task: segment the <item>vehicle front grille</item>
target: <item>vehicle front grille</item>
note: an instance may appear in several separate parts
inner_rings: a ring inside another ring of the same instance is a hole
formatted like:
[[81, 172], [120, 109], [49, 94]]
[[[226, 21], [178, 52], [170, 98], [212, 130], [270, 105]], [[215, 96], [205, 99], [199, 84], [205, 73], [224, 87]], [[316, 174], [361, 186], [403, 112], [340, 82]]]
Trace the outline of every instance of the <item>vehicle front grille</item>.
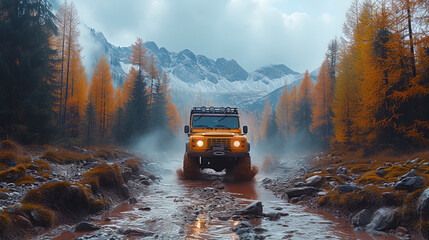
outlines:
[[230, 148], [231, 142], [232, 141], [228, 138], [208, 138], [208, 146], [206, 147], [211, 148], [216, 145], [218, 145], [216, 146], [222, 145], [227, 147]]

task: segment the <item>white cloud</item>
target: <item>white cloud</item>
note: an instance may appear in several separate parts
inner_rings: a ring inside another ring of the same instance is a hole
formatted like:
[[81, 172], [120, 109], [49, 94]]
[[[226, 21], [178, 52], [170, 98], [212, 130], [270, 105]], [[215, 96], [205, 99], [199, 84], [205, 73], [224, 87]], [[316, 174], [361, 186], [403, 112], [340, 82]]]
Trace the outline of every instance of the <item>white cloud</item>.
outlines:
[[323, 13], [321, 17], [321, 18], [324, 23], [329, 24], [333, 23], [334, 19], [333, 20], [333, 16], [328, 13]]
[[187, 48], [198, 54], [202, 54], [212, 58], [224, 57], [228, 59], [234, 59], [248, 71], [252, 71], [256, 68], [271, 63], [283, 63], [297, 71], [311, 70], [320, 66], [329, 41], [336, 36], [340, 35], [345, 12], [349, 5], [350, 0], [328, 0], [324, 1], [316, 0], [297, 1], [263, 0], [150, 0], [90, 0], [74, 0], [82, 22], [93, 28], [104, 33], [107, 39], [115, 45], [130, 46], [139, 36], [145, 40], [151, 40], [171, 51], [180, 51]]
[[285, 13], [282, 14], [283, 21], [285, 26], [286, 27], [290, 29], [297, 29], [303, 27], [305, 23], [306, 24], [310, 22], [310, 17], [307, 13], [295, 12], [290, 15], [288, 15]]

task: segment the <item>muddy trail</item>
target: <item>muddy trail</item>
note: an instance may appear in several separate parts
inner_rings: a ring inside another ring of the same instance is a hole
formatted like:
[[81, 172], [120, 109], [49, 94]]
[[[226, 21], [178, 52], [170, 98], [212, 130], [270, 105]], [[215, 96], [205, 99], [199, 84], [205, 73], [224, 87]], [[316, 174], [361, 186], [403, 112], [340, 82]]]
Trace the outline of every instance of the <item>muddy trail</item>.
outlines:
[[[173, 160], [155, 165], [153, 171], [162, 176], [162, 180], [157, 184], [151, 185], [134, 201], [121, 204], [102, 215], [87, 220], [98, 229], [75, 233], [76, 225], [63, 225], [30, 239], [156, 239], [387, 239], [380, 237], [371, 237], [367, 233], [354, 231], [350, 224], [332, 216], [298, 205], [289, 203], [273, 195], [271, 191], [265, 189], [260, 182], [268, 175], [260, 172], [252, 182], [240, 183], [231, 182], [221, 173], [205, 171], [200, 180], [194, 181], [180, 180], [176, 173], [182, 160], [178, 158]], [[241, 214], [244, 207], [261, 200], [263, 207], [263, 214], [259, 216]], [[289, 166], [281, 171], [277, 170], [276, 175], [290, 171], [296, 173], [295, 168]]]

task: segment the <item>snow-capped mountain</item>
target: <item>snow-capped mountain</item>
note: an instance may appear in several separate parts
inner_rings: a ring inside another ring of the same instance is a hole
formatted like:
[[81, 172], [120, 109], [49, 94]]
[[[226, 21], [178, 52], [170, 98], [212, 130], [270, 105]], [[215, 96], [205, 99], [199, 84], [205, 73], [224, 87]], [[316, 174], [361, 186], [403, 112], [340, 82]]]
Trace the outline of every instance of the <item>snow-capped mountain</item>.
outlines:
[[[282, 64], [264, 66], [250, 73], [245, 70], [234, 60], [228, 60], [221, 58], [214, 60], [202, 55], [196, 55], [190, 50], [186, 49], [179, 52], [171, 52], [163, 47], [159, 48], [154, 42], [148, 41], [143, 44], [147, 51], [147, 57], [153, 57], [158, 69], [162, 72], [167, 72], [170, 79], [170, 88], [176, 93], [185, 92], [184, 99], [173, 97], [173, 101], [187, 102], [191, 104], [196, 104], [193, 98], [189, 99], [190, 96], [199, 96], [202, 105], [209, 101], [214, 104], [234, 105], [251, 109], [260, 109], [260, 102], [269, 98], [272, 103], [276, 103], [285, 83], [290, 87], [298, 85], [303, 77], [302, 73], [296, 72]], [[131, 47], [118, 47], [109, 43], [102, 33], [85, 26], [81, 31], [81, 42], [83, 49], [84, 61], [90, 76], [93, 66], [101, 55], [105, 54], [108, 59], [114, 79], [114, 85], [118, 86], [122, 84], [131, 66], [128, 58], [131, 54]]]

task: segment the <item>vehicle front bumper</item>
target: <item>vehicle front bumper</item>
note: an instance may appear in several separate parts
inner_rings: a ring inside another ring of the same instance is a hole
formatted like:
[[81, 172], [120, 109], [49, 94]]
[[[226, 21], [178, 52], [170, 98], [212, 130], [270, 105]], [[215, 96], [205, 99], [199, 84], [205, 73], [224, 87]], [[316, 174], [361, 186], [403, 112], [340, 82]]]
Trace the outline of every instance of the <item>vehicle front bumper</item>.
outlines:
[[193, 157], [212, 158], [229, 158], [246, 157], [250, 157], [250, 156], [249, 152], [238, 152], [220, 151], [208, 151], [204, 152], [187, 152], [187, 157]]

